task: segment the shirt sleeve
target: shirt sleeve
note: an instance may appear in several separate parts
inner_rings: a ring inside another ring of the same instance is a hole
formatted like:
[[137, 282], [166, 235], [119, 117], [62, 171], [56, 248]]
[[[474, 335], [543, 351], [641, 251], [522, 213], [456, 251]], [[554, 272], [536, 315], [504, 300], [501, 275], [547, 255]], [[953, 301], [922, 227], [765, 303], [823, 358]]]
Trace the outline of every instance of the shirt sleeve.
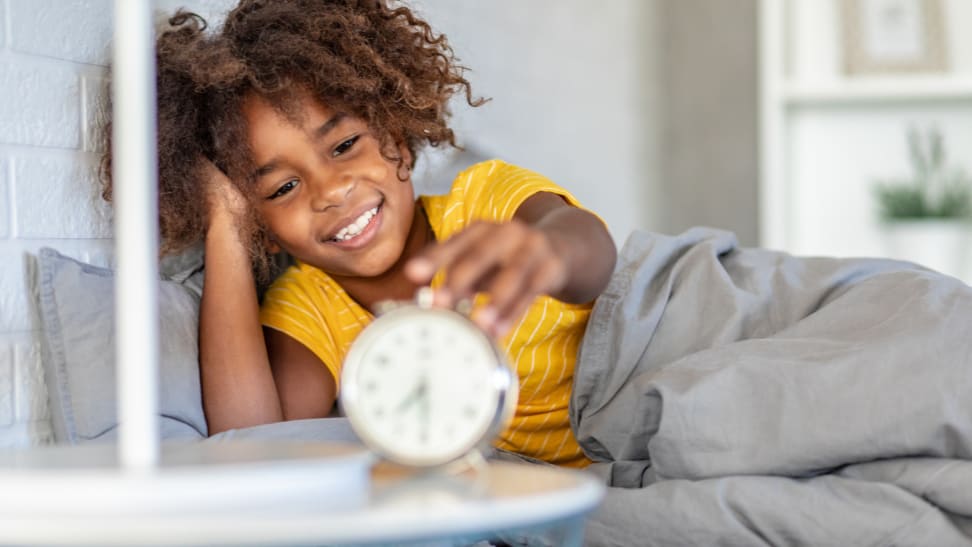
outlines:
[[467, 205], [466, 210], [467, 222], [482, 220], [502, 222], [511, 220], [524, 201], [538, 193], [545, 192], [559, 195], [569, 204], [575, 207], [583, 208], [577, 199], [565, 189], [539, 173], [498, 160], [493, 160], [475, 165], [458, 176], [454, 190], [458, 189]]
[[339, 360], [337, 356], [337, 344], [319, 305], [320, 296], [312, 292], [313, 287], [296, 268], [291, 268], [275, 280], [264, 296], [260, 311], [260, 320], [263, 325], [286, 334], [301, 343], [319, 358], [331, 373], [336, 382], [340, 381]]

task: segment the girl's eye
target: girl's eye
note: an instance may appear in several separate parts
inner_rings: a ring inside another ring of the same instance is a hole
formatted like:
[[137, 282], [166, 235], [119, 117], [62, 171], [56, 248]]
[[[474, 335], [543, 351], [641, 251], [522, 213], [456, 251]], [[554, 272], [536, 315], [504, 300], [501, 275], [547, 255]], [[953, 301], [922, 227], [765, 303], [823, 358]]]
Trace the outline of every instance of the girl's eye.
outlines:
[[272, 200], [281, 197], [293, 190], [297, 183], [297, 179], [293, 179], [288, 181], [281, 186], [274, 192], [265, 199]]
[[352, 148], [359, 138], [359, 136], [355, 136], [340, 143], [332, 152], [332, 157], [336, 157], [341, 155], [345, 153]]

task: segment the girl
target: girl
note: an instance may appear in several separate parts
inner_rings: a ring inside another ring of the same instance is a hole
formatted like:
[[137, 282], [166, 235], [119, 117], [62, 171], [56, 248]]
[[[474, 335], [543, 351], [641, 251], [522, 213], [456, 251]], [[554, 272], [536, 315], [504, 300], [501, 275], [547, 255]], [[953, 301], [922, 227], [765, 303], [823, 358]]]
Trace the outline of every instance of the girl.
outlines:
[[[473, 319], [500, 341], [519, 372], [521, 396], [513, 422], [498, 442], [499, 447], [557, 464], [584, 467], [588, 462], [571, 432], [567, 410], [576, 352], [593, 302], [606, 285], [615, 261], [615, 247], [602, 222], [562, 189], [540, 175], [496, 160], [476, 165], [457, 176], [449, 195], [414, 197], [410, 174], [422, 145], [455, 144], [447, 123], [449, 98], [463, 91], [469, 104], [478, 106], [447, 42], [406, 7], [375, 0], [245, 0], [229, 14], [219, 35], [204, 36], [205, 22], [192, 14], [178, 13], [158, 42], [159, 65], [161, 226], [168, 251], [205, 239], [205, 285], [200, 314], [200, 360], [204, 405], [210, 433], [268, 422], [327, 416], [335, 402], [344, 354], [357, 333], [373, 318], [369, 311], [379, 300], [410, 299], [418, 287], [431, 284], [442, 306], [479, 293]], [[253, 264], [258, 276], [267, 271], [268, 255], [284, 250], [297, 262], [276, 279], [258, 304]]]
[[[972, 476], [972, 341], [972, 288], [912, 265], [873, 260], [802, 259], [768, 251], [738, 248], [731, 234], [698, 228], [676, 237], [636, 232], [628, 239], [608, 288], [616, 252], [601, 222], [543, 176], [497, 161], [475, 165], [457, 177], [448, 195], [414, 198], [409, 174], [421, 146], [454, 142], [447, 124], [447, 101], [457, 91], [476, 104], [445, 40], [407, 9], [376, 0], [245, 0], [229, 16], [220, 34], [209, 39], [199, 18], [180, 14], [159, 41], [161, 221], [169, 251], [204, 238], [206, 282], [201, 309], [200, 349], [204, 404], [211, 431], [330, 413], [346, 347], [371, 319], [368, 308], [378, 300], [409, 298], [418, 286], [432, 284], [442, 305], [481, 293], [476, 320], [499, 338], [517, 368], [521, 384], [516, 414], [498, 446], [560, 465], [585, 466], [612, 487], [586, 531], [589, 545], [700, 544], [968, 544], [968, 485]], [[297, 259], [258, 301], [253, 271], [266, 272], [269, 253], [280, 249]]]

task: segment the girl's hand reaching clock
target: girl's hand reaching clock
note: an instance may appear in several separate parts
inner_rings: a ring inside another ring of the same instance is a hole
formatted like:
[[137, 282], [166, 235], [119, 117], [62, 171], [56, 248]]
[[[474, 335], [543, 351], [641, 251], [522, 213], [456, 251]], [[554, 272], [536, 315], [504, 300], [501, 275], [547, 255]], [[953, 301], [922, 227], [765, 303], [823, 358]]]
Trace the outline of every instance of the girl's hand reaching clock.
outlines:
[[514, 319], [518, 318], [537, 297], [544, 294], [556, 294], [564, 288], [569, 277], [568, 262], [558, 240], [518, 219], [507, 223], [477, 222], [451, 238], [428, 249], [422, 256], [409, 264], [408, 271], [416, 276], [429, 277], [440, 269], [446, 272], [444, 283], [436, 292], [435, 304], [450, 307], [460, 300], [472, 297], [476, 293], [486, 293], [490, 299], [484, 308], [476, 310], [471, 318], [496, 337], [504, 334]]
[[415, 283], [428, 284], [439, 270], [446, 272], [444, 282], [436, 291], [436, 304], [449, 307], [477, 293], [487, 294], [488, 305], [473, 312], [472, 319], [493, 336], [503, 336], [539, 296], [546, 295], [571, 303], [589, 302], [600, 294], [613, 270], [616, 252], [613, 241], [601, 221], [591, 213], [569, 205], [559, 195], [540, 192], [527, 199], [509, 222], [475, 222], [445, 241], [432, 245], [406, 265], [406, 274]]

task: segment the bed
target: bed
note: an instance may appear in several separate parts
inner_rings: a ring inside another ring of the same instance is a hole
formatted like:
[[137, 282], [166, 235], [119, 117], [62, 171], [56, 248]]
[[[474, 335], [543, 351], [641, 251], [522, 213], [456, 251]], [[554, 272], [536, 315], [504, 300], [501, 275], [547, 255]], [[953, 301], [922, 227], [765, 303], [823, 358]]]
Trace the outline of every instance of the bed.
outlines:
[[[587, 469], [609, 486], [605, 501], [587, 522], [587, 545], [972, 545], [972, 287], [909, 263], [872, 259], [799, 258], [778, 252], [740, 248], [731, 233], [699, 227], [674, 237], [638, 231], [627, 240], [611, 283], [597, 302], [578, 359], [570, 417], [581, 444], [595, 463]], [[48, 250], [39, 255], [39, 293], [45, 338], [44, 361], [58, 441], [79, 443], [111, 439], [114, 434], [113, 367], [109, 335], [93, 339], [112, 319], [111, 272], [82, 264]], [[169, 438], [203, 439], [206, 433], [199, 395], [195, 348], [195, 315], [199, 289], [198, 254], [169, 273], [161, 294], [163, 351], [160, 410], [161, 431]], [[248, 436], [289, 439], [308, 435], [309, 428], [285, 424], [212, 436], [205, 443]], [[343, 421], [329, 421], [308, 439], [354, 439]], [[545, 545], [550, 539], [541, 535], [507, 538], [514, 545]], [[500, 459], [519, 459], [513, 454], [497, 453]]]

